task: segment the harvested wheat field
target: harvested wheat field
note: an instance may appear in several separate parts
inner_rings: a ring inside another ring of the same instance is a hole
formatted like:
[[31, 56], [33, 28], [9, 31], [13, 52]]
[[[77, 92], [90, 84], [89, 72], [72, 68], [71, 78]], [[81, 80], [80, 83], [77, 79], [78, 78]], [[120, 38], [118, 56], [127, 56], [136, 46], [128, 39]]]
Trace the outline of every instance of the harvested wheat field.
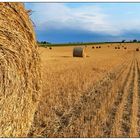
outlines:
[[123, 45], [128, 48], [126, 50], [122, 47], [118, 50], [119, 49], [114, 49], [117, 44], [108, 44], [100, 45], [102, 49], [92, 49], [92, 45], [87, 47], [87, 57], [82, 58], [80, 57], [73, 57], [72, 53], [74, 46], [68, 47], [55, 47], [51, 50], [44, 48], [39, 48], [40, 55], [42, 60], [43, 87], [43, 91], [39, 105], [36, 113], [34, 117], [34, 122], [28, 136], [33, 137], [139, 137], [140, 135], [140, 63], [140, 53], [136, 50], [140, 45], [140, 44], [132, 43]]

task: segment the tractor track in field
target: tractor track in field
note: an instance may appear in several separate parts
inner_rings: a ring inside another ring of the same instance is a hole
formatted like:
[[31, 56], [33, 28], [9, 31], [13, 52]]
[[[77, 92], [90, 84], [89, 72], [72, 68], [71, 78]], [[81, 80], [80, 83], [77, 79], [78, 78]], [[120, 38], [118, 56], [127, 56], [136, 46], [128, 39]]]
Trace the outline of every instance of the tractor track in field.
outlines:
[[137, 126], [138, 122], [138, 119], [137, 114], [139, 109], [138, 105], [139, 103], [138, 97], [139, 89], [139, 70], [138, 61], [136, 56], [134, 56], [135, 60], [135, 64], [133, 68], [133, 72], [132, 77], [130, 80], [130, 84], [128, 88], [128, 94], [126, 100], [125, 102], [124, 100], [124, 104], [122, 118], [120, 119], [121, 127], [119, 135], [116, 136], [125, 137], [138, 137], [138, 124]]
[[134, 87], [134, 83], [135, 71], [135, 66], [134, 64], [133, 70], [132, 77], [129, 87], [128, 91], [128, 95], [126, 99], [126, 101], [124, 105], [122, 118], [121, 125], [121, 137], [129, 137], [130, 129], [131, 125], [131, 121], [132, 107], [133, 99], [134, 89], [133, 91]]
[[122, 83], [122, 88], [118, 89], [120, 90], [117, 94], [117, 96], [111, 109], [108, 113], [108, 115], [106, 119], [103, 119], [106, 121], [100, 120], [102, 122], [99, 128], [100, 128], [96, 136], [94, 137], [136, 137], [140, 136], [140, 112], [140, 71], [137, 58], [135, 56], [132, 64], [130, 69], [123, 84]]
[[[109, 91], [110, 91], [115, 80], [117, 80], [123, 72], [124, 70], [125, 72], [125, 68], [128, 67], [129, 62], [127, 60], [120, 65], [112, 72], [108, 73], [106, 77], [101, 80], [94, 88], [94, 89], [87, 94], [83, 94], [85, 95], [81, 97], [80, 101], [76, 104], [74, 106], [69, 112], [65, 114], [59, 119], [55, 125], [57, 129], [49, 131], [48, 136], [51, 137], [57, 137], [62, 136], [61, 133], [64, 133], [65, 129], [68, 129], [73, 123], [76, 119], [78, 119], [83, 112], [88, 109], [89, 109], [93, 110], [91, 111], [93, 115], [90, 118], [90, 120], [93, 120], [98, 113], [103, 103], [105, 98], [109, 95]], [[89, 104], [93, 105], [92, 109], [87, 107], [88, 105]], [[101, 94], [103, 95], [101, 96], [100, 96]], [[101, 93], [105, 93], [103, 94]]]
[[130, 134], [133, 129], [131, 129], [131, 124], [133, 120], [131, 117], [135, 117], [132, 113], [134, 114], [132, 104], [134, 107], [133, 102], [136, 99], [133, 99], [134, 95], [134, 82], [137, 68], [136, 66], [135, 59], [133, 62], [133, 66], [132, 66], [128, 76], [125, 81], [123, 85], [122, 84], [122, 89], [119, 90], [122, 92], [118, 92], [118, 95], [110, 112], [107, 120], [104, 124], [106, 124], [102, 127], [103, 131], [104, 132], [99, 132], [101, 133], [103, 137], [130, 137]]
[[[106, 115], [106, 118], [104, 115], [104, 120], [102, 120], [96, 125], [98, 126], [95, 126], [98, 131], [99, 132], [95, 132], [98, 134], [94, 134], [98, 137], [109, 137], [111, 133], [112, 128], [114, 123], [116, 114], [123, 99], [124, 89], [127, 82], [130, 76], [131, 71], [132, 69], [133, 63], [130, 64], [132, 65], [130, 65], [128, 73], [127, 72], [125, 79], [124, 77], [124, 81], [121, 83], [121, 87], [118, 89], [117, 90], [119, 91], [116, 91], [116, 95], [117, 93], [116, 97], [113, 98], [115, 98], [113, 104], [112, 102], [112, 106], [110, 106], [109, 110]], [[123, 72], [122, 74], [119, 76], [123, 76]], [[117, 80], [119, 80], [118, 78]]]
[[139, 71], [138, 61], [136, 55], [135, 57], [135, 74], [134, 81], [133, 86], [134, 84], [133, 88], [133, 92], [132, 103], [131, 120], [129, 121], [131, 121], [129, 137], [138, 137], [138, 130], [137, 132], [138, 128], [138, 124], [137, 126], [138, 121], [138, 117], [137, 116], [138, 112], [138, 108], [139, 100], [138, 100], [139, 84], [138, 86], [139, 82], [138, 79], [139, 75], [138, 71]]
[[[88, 134], [91, 136], [101, 137], [100, 133], [98, 136], [98, 132], [101, 133], [98, 130], [104, 127], [102, 126], [106, 124], [103, 124], [103, 121], [106, 116], [107, 118], [107, 115], [110, 110], [110, 109], [114, 102], [115, 98], [118, 98], [119, 101], [121, 97], [120, 98], [121, 94], [119, 94], [119, 97], [115, 97], [117, 96], [113, 94], [115, 93], [110, 92], [115, 84], [115, 82], [121, 78], [123, 74], [125, 74], [127, 68], [130, 67], [128, 73], [126, 77], [130, 74], [131, 65], [129, 66], [130, 65], [126, 65], [122, 71], [120, 71], [120, 74], [119, 72], [116, 78], [113, 82], [113, 84], [110, 91], [108, 91], [108, 93], [106, 95], [105, 99], [104, 99], [100, 101], [101, 102], [101, 106], [102, 105], [97, 113], [95, 118], [97, 119], [93, 120], [90, 123], [95, 125], [91, 125], [94, 127], [91, 128], [93, 132], [91, 133], [93, 134]], [[115, 101], [115, 104], [118, 104], [118, 101]], [[126, 78], [124, 82], [124, 84], [127, 80], [127, 78]], [[96, 105], [96, 102], [100, 102], [99, 101], [99, 100], [95, 102]], [[96, 133], [93, 133], [94, 131]], [[112, 114], [114, 113], [113, 111]], [[110, 126], [111, 128], [111, 125]], [[108, 127], [109, 129], [109, 126]]]
[[137, 60], [138, 74], [138, 100], [137, 98], [138, 102], [137, 100], [138, 107], [137, 118], [137, 131], [138, 135], [137, 133], [138, 137], [140, 137], [140, 66]]

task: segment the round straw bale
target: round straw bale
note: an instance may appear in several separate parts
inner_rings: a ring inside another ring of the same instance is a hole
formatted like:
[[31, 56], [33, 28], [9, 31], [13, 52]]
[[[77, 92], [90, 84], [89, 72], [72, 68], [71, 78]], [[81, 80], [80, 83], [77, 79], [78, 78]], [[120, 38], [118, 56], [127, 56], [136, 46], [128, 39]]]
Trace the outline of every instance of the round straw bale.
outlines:
[[98, 45], [96, 48], [98, 49]]
[[52, 48], [53, 47], [49, 47], [50, 51]]
[[92, 46], [92, 49], [94, 49], [94, 46]]
[[139, 48], [136, 48], [136, 51], [139, 51]]
[[85, 48], [81, 47], [75, 47], [73, 50], [73, 57], [86, 57], [86, 55]]
[[120, 49], [120, 47], [117, 48]]
[[39, 98], [39, 95], [41, 91], [41, 87], [40, 60], [38, 52], [37, 47], [35, 36], [32, 24], [27, 11], [24, 9], [24, 5], [21, 3], [0, 3], [0, 137], [26, 137], [28, 133], [34, 117], [34, 113], [35, 113]]

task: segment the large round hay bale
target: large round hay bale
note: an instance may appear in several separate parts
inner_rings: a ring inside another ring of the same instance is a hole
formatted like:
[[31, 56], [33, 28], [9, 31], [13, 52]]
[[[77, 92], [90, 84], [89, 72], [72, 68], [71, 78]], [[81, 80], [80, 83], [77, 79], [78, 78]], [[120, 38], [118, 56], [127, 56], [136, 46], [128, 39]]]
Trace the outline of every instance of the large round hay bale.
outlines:
[[86, 55], [85, 48], [81, 47], [75, 47], [73, 50], [73, 57], [86, 57]]
[[139, 51], [139, 48], [136, 48], [136, 51]]
[[40, 59], [38, 54], [36, 41], [32, 23], [28, 15], [28, 11], [24, 10], [24, 5], [21, 3], [0, 3], [0, 137], [26, 137], [28, 133], [33, 120], [38, 101], [41, 89], [40, 68]]

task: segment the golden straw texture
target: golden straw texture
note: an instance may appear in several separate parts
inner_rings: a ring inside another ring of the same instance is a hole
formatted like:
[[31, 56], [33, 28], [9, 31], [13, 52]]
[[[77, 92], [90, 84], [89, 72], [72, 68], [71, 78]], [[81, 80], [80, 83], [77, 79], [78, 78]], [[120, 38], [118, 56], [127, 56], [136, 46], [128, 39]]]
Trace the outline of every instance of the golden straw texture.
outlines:
[[28, 12], [24, 9], [24, 5], [21, 3], [0, 3], [0, 137], [26, 137], [28, 133], [31, 126], [41, 90], [40, 58], [38, 53], [36, 41], [32, 23], [28, 15]]

